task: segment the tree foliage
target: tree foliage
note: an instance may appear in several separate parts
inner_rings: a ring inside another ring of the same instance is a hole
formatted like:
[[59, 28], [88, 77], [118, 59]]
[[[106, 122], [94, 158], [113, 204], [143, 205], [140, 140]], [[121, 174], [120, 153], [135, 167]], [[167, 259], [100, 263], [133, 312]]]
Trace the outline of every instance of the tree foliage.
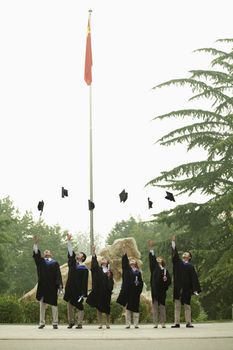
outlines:
[[[224, 51], [213, 48], [204, 48], [195, 51], [212, 55], [211, 69], [205, 70], [191, 70], [189, 78], [170, 80], [153, 88], [156, 89], [173, 85], [178, 87], [189, 86], [193, 94], [189, 101], [196, 100], [200, 104], [210, 105], [210, 108], [194, 108], [178, 110], [154, 117], [155, 121], [172, 118], [187, 120], [187, 125], [172, 131], [160, 138], [157, 142], [165, 146], [175, 146], [181, 143], [189, 151], [195, 148], [203, 149], [206, 159], [178, 165], [170, 170], [161, 172], [159, 176], [151, 180], [147, 185], [157, 186], [169, 188], [179, 195], [186, 193], [190, 196], [197, 192], [203, 194], [204, 203], [188, 203], [184, 205], [179, 205], [174, 209], [160, 213], [155, 218], [160, 223], [166, 223], [184, 231], [180, 244], [181, 249], [187, 245], [195, 252], [195, 258], [201, 278], [203, 288], [202, 301], [211, 318], [230, 318], [231, 311], [233, 284], [232, 274], [233, 268], [233, 260], [230, 253], [233, 241], [233, 134], [233, 50]], [[217, 42], [232, 45], [233, 39], [221, 39]], [[166, 253], [166, 243], [163, 248]]]
[[[54, 257], [61, 265], [67, 262], [67, 254], [66, 231], [62, 231], [58, 225], [52, 226], [47, 225], [43, 220], [34, 221], [31, 214], [27, 212], [21, 217], [19, 213], [14, 207], [13, 202], [8, 198], [0, 200], [0, 227], [1, 231], [0, 240], [0, 294], [15, 294], [20, 296], [33, 288], [37, 281], [37, 277], [35, 265], [32, 257], [32, 253], [33, 242], [32, 237], [36, 234], [39, 238], [39, 247], [42, 252], [46, 249], [50, 249]], [[75, 251], [79, 250], [86, 251], [87, 246], [89, 252], [89, 242], [85, 234], [79, 233], [74, 235], [73, 243], [73, 247]], [[97, 246], [99, 240], [97, 235]]]

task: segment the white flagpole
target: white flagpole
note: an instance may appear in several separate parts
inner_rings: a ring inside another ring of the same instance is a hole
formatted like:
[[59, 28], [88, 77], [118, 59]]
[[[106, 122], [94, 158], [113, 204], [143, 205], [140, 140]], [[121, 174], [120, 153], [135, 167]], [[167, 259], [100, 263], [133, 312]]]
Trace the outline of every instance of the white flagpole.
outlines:
[[[89, 89], [89, 144], [90, 152], [89, 157], [90, 165], [89, 163], [90, 171], [90, 201], [93, 202], [93, 159], [92, 140], [92, 84], [90, 84]], [[92, 254], [92, 248], [94, 244], [94, 229], [93, 210], [90, 210], [90, 254]], [[89, 10], [89, 18], [90, 28], [91, 26], [91, 16], [92, 10]]]

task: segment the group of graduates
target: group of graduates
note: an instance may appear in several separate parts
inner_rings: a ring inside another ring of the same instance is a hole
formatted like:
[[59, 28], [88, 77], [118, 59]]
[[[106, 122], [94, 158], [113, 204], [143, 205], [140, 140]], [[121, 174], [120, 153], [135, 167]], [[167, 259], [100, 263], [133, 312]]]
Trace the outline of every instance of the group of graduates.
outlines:
[[[111, 298], [114, 285], [114, 277], [107, 258], [102, 258], [99, 264], [96, 254], [95, 249], [93, 246], [91, 266], [92, 288], [88, 294], [88, 278], [89, 270], [85, 264], [86, 256], [85, 252], [80, 252], [76, 255], [72, 247], [72, 235], [67, 234], [68, 262], [68, 278], [65, 286], [64, 299], [67, 303], [67, 307], [68, 329], [72, 329], [75, 325], [77, 329], [83, 328], [84, 310], [83, 303], [84, 301], [92, 307], [96, 308], [98, 321], [100, 330], [103, 326], [103, 314], [106, 314], [106, 329], [110, 328], [110, 311]], [[58, 294], [63, 292], [63, 286], [61, 273], [59, 263], [52, 258], [52, 254], [49, 250], [45, 250], [42, 258], [38, 245], [38, 238], [34, 236], [33, 255], [37, 268], [38, 280], [36, 297], [40, 302], [40, 316], [39, 329], [45, 328], [45, 312], [47, 303], [52, 306], [53, 329], [58, 329], [58, 308], [57, 306]], [[172, 248], [173, 276], [174, 288], [173, 292], [175, 309], [175, 323], [171, 328], [180, 328], [180, 321], [181, 305], [184, 304], [186, 327], [193, 327], [191, 320], [191, 296], [194, 294], [198, 295], [201, 290], [196, 272], [192, 264], [190, 263], [192, 256], [190, 252], [184, 252], [181, 259], [177, 251], [175, 235], [171, 241]], [[130, 328], [132, 323], [135, 328], [139, 328], [139, 312], [140, 298], [143, 288], [142, 274], [135, 259], [129, 259], [127, 255], [127, 247], [123, 243], [122, 270], [122, 283], [120, 292], [116, 302], [125, 307], [125, 312], [126, 328]], [[148, 241], [151, 292], [152, 298], [152, 307], [154, 322], [154, 328], [158, 328], [159, 323], [165, 329], [166, 315], [166, 310], [165, 305], [167, 289], [171, 283], [171, 277], [166, 267], [164, 258], [160, 256], [156, 256], [154, 249], [154, 241]], [[75, 320], [75, 309], [77, 309], [77, 320]]]

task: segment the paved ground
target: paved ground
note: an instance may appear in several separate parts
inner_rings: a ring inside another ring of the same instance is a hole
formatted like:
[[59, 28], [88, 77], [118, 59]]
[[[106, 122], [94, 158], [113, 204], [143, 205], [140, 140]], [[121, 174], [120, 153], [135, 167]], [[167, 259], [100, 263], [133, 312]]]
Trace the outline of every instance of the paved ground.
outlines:
[[203, 324], [198, 324], [192, 329], [186, 329], [184, 326], [179, 329], [171, 329], [169, 324], [166, 329], [154, 329], [152, 325], [141, 325], [139, 329], [125, 329], [123, 325], [112, 326], [110, 330], [104, 329], [100, 330], [95, 326], [86, 326], [82, 329], [67, 329], [66, 326], [59, 326], [59, 330], [54, 330], [51, 325], [47, 325], [44, 329], [39, 330], [36, 325], [0, 325], [0, 350], [45, 350], [49, 349], [64, 350], [79, 348], [83, 350], [108, 350], [140, 350], [154, 349], [161, 350], [180, 349], [181, 346], [190, 350], [233, 350], [233, 323], [207, 323]]

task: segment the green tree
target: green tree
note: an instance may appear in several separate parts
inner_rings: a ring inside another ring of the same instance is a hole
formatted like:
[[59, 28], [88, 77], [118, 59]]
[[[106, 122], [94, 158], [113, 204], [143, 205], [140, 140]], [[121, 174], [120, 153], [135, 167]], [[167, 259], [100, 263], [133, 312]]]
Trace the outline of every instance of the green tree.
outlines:
[[[161, 223], [172, 224], [176, 227], [184, 230], [181, 246], [187, 244], [195, 251], [196, 259], [203, 286], [202, 301], [211, 318], [230, 318], [232, 299], [233, 281], [232, 277], [233, 261], [229, 252], [233, 243], [233, 205], [233, 125], [233, 51], [223, 51], [212, 48], [204, 48], [196, 51], [210, 54], [214, 57], [211, 62], [212, 70], [192, 70], [190, 78], [171, 80], [157, 86], [153, 89], [174, 85], [179, 86], [189, 86], [194, 94], [190, 99], [190, 101], [203, 99], [207, 106], [211, 102], [211, 107], [206, 109], [196, 108], [176, 110], [156, 117], [155, 120], [161, 119], [177, 118], [188, 119], [188, 124], [170, 132], [158, 140], [161, 145], [168, 146], [180, 144], [185, 145], [188, 152], [196, 147], [203, 149], [206, 159], [179, 165], [168, 171], [163, 171], [161, 175], [150, 181], [147, 185], [165, 187], [175, 191], [179, 195], [186, 193], [190, 195], [196, 192], [207, 195], [205, 203], [188, 203], [184, 205], [179, 205], [173, 210], [162, 212], [155, 218]], [[233, 39], [222, 39], [217, 42], [224, 44], [232, 44]], [[166, 243], [163, 248], [166, 252]]]

